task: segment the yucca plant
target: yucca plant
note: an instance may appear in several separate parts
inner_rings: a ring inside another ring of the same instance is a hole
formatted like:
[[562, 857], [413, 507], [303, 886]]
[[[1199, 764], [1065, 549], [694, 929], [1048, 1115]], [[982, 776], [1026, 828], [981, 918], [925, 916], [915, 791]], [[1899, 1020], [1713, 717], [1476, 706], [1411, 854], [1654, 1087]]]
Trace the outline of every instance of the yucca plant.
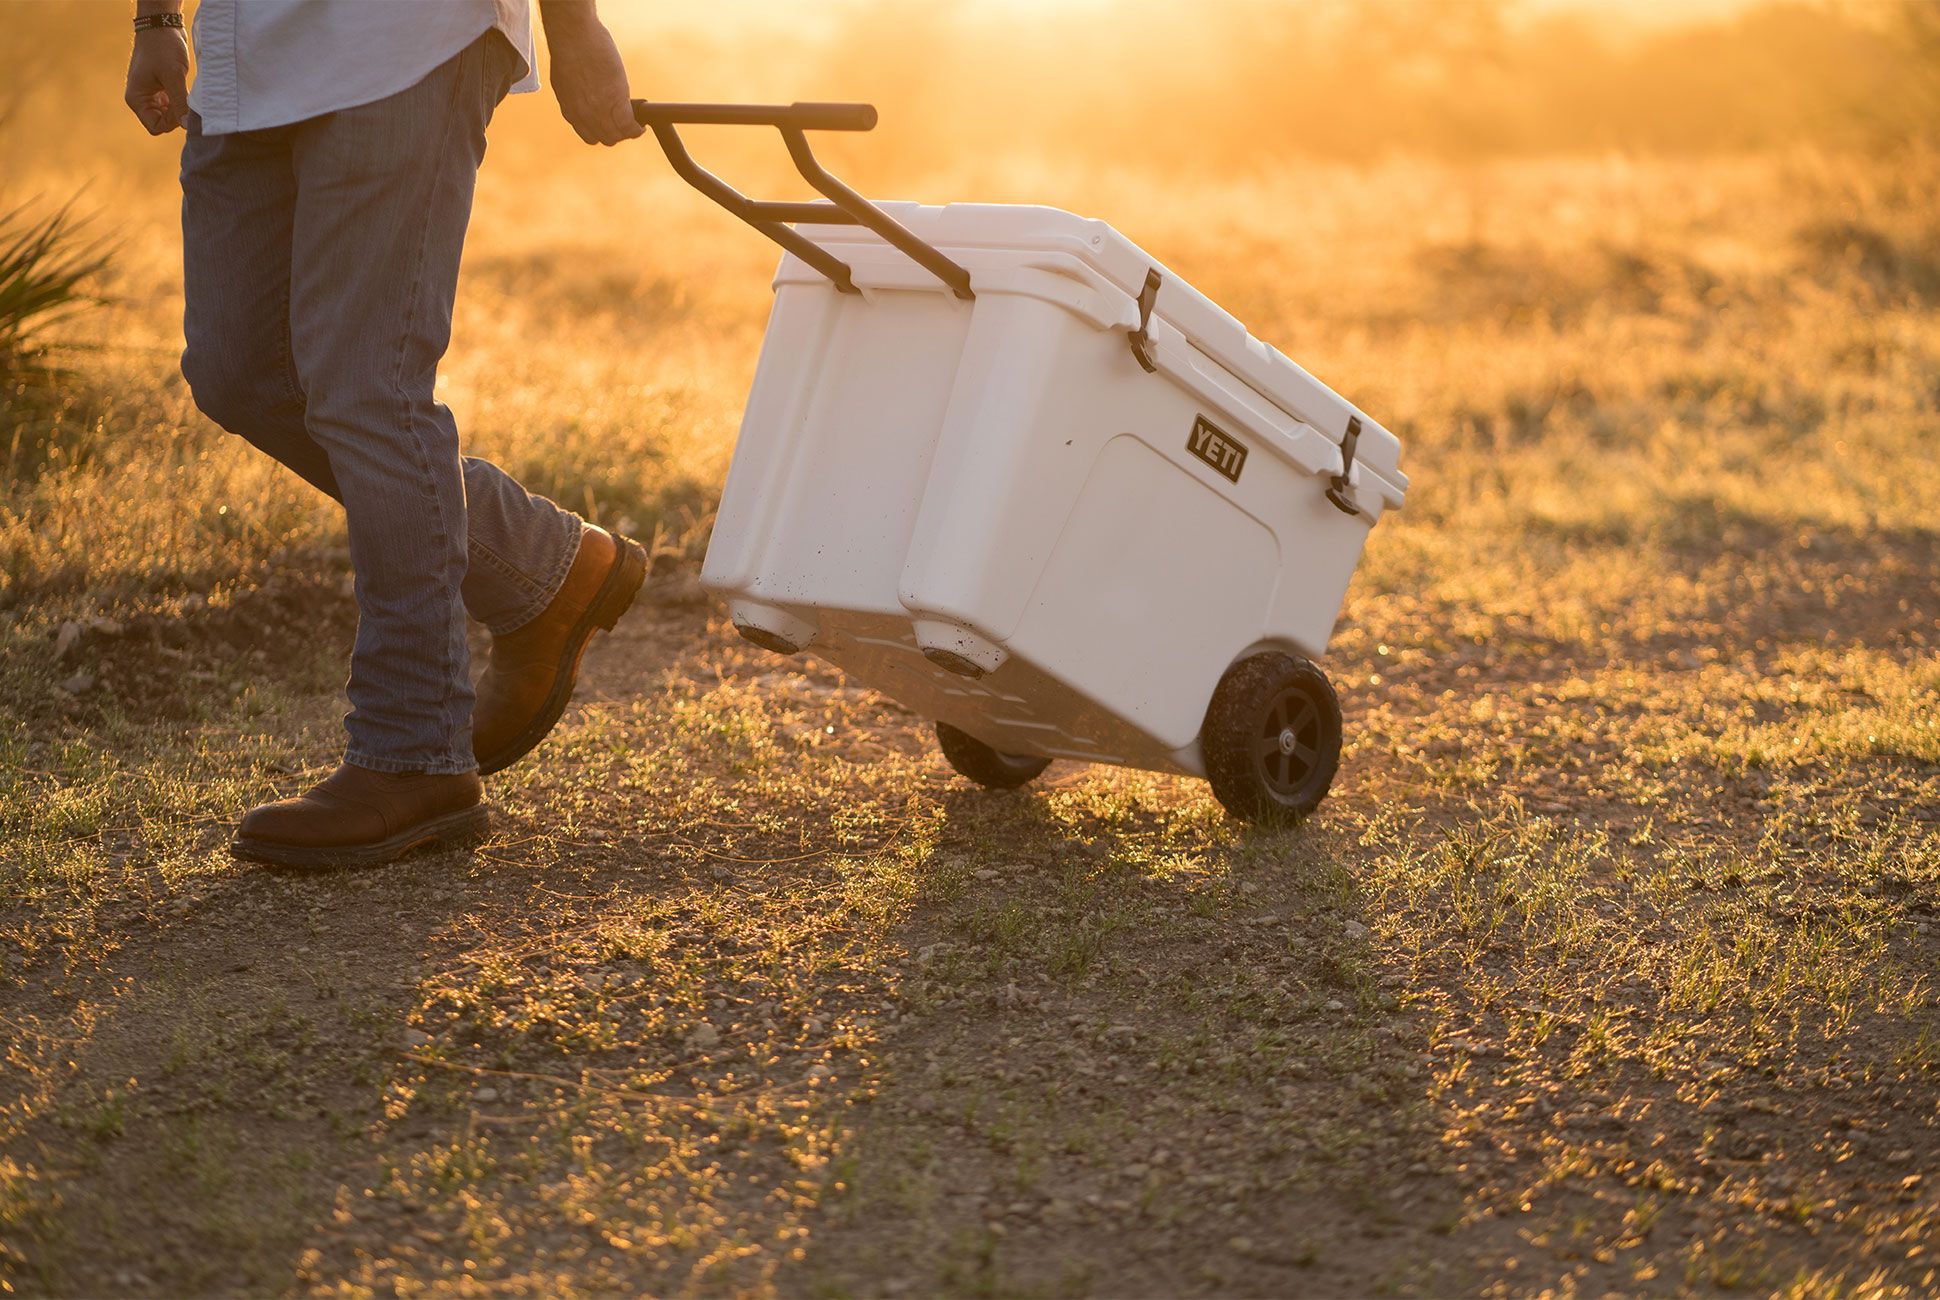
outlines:
[[31, 217], [25, 204], [0, 215], [0, 373], [49, 370], [42, 332], [50, 325], [102, 300], [85, 287], [108, 263], [111, 255], [101, 241], [87, 236], [85, 219], [75, 217], [69, 205], [42, 217]]

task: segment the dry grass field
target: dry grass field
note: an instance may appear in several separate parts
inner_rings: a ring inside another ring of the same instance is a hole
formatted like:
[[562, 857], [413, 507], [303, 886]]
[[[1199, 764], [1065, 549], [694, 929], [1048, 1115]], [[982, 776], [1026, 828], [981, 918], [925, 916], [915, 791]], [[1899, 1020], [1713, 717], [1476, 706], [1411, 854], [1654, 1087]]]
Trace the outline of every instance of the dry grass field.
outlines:
[[[768, 65], [727, 58], [720, 33], [627, 31], [640, 92], [670, 97], [880, 98], [886, 128], [828, 150], [872, 195], [1045, 202], [1104, 217], [1403, 436], [1412, 494], [1374, 533], [1325, 667], [1342, 692], [1349, 744], [1334, 795], [1300, 828], [1241, 829], [1197, 782], [1065, 763], [1017, 794], [981, 792], [948, 771], [919, 719], [818, 664], [779, 660], [741, 643], [693, 581], [762, 334], [773, 250], [676, 182], [650, 148], [582, 151], [541, 96], [507, 104], [485, 168], [443, 391], [475, 451], [655, 549], [649, 597], [590, 653], [582, 700], [539, 756], [492, 781], [497, 835], [477, 852], [328, 877], [239, 868], [223, 849], [238, 810], [333, 766], [352, 609], [340, 524], [308, 490], [197, 415], [175, 371], [180, 302], [170, 144], [145, 139], [118, 107], [119, 9], [10, 5], [70, 75], [0, 124], [0, 199], [76, 203], [114, 247], [99, 306], [52, 330], [63, 375], [3, 372], [0, 453], [0, 1291], [33, 1294], [1435, 1295], [1646, 1294], [1933, 1295], [1940, 1277], [1940, 150], [1753, 114], [1686, 148], [1610, 147], [1580, 122], [1453, 150], [1401, 114], [1365, 157], [1341, 115], [1317, 117], [1315, 153], [1245, 157], [1245, 129], [1141, 152], [1061, 99], [1051, 149], [1021, 92], [998, 127], [868, 50], [812, 63], [742, 14]], [[726, 132], [707, 141], [737, 174], [781, 190], [779, 162]], [[1052, 58], [1035, 45], [999, 76], [1021, 84]], [[922, 27], [907, 7], [877, 4], [868, 22]]]

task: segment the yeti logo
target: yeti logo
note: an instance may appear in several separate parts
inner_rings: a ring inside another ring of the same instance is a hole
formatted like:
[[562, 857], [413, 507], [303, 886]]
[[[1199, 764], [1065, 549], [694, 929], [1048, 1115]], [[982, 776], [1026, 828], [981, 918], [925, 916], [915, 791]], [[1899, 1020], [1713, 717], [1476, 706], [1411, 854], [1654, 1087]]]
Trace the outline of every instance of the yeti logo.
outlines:
[[1196, 420], [1188, 439], [1188, 449], [1193, 455], [1232, 482], [1238, 483], [1247, 455], [1247, 448], [1201, 415]]

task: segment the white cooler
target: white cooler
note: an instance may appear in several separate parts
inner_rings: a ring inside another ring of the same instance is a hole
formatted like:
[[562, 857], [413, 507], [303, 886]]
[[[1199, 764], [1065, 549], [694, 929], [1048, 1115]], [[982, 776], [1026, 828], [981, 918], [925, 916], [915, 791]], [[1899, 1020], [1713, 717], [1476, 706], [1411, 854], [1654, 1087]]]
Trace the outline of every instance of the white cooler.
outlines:
[[[1323, 798], [1339, 761], [1339, 703], [1317, 667], [1370, 528], [1406, 496], [1397, 439], [1103, 222], [1029, 206], [869, 204], [813, 163], [802, 130], [856, 125], [867, 106], [803, 105], [771, 108], [643, 104], [638, 108], [684, 176], [788, 247], [775, 279], [775, 302], [702, 575], [748, 640], [786, 654], [808, 649], [937, 723], [946, 756], [965, 774], [994, 787], [1021, 785], [1058, 758], [1203, 775], [1238, 816], [1305, 815]], [[695, 166], [673, 132], [676, 122], [759, 121], [780, 128], [804, 174], [835, 204], [754, 204]]]

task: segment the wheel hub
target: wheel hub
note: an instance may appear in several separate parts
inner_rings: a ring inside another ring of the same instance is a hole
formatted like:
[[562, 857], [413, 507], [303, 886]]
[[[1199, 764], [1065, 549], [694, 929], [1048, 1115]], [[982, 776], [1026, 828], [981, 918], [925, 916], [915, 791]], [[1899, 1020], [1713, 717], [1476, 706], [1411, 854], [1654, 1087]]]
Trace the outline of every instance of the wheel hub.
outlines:
[[1269, 706], [1256, 751], [1261, 774], [1269, 787], [1282, 796], [1294, 796], [1310, 777], [1319, 758], [1320, 732], [1320, 715], [1313, 701], [1299, 690], [1282, 693]]

